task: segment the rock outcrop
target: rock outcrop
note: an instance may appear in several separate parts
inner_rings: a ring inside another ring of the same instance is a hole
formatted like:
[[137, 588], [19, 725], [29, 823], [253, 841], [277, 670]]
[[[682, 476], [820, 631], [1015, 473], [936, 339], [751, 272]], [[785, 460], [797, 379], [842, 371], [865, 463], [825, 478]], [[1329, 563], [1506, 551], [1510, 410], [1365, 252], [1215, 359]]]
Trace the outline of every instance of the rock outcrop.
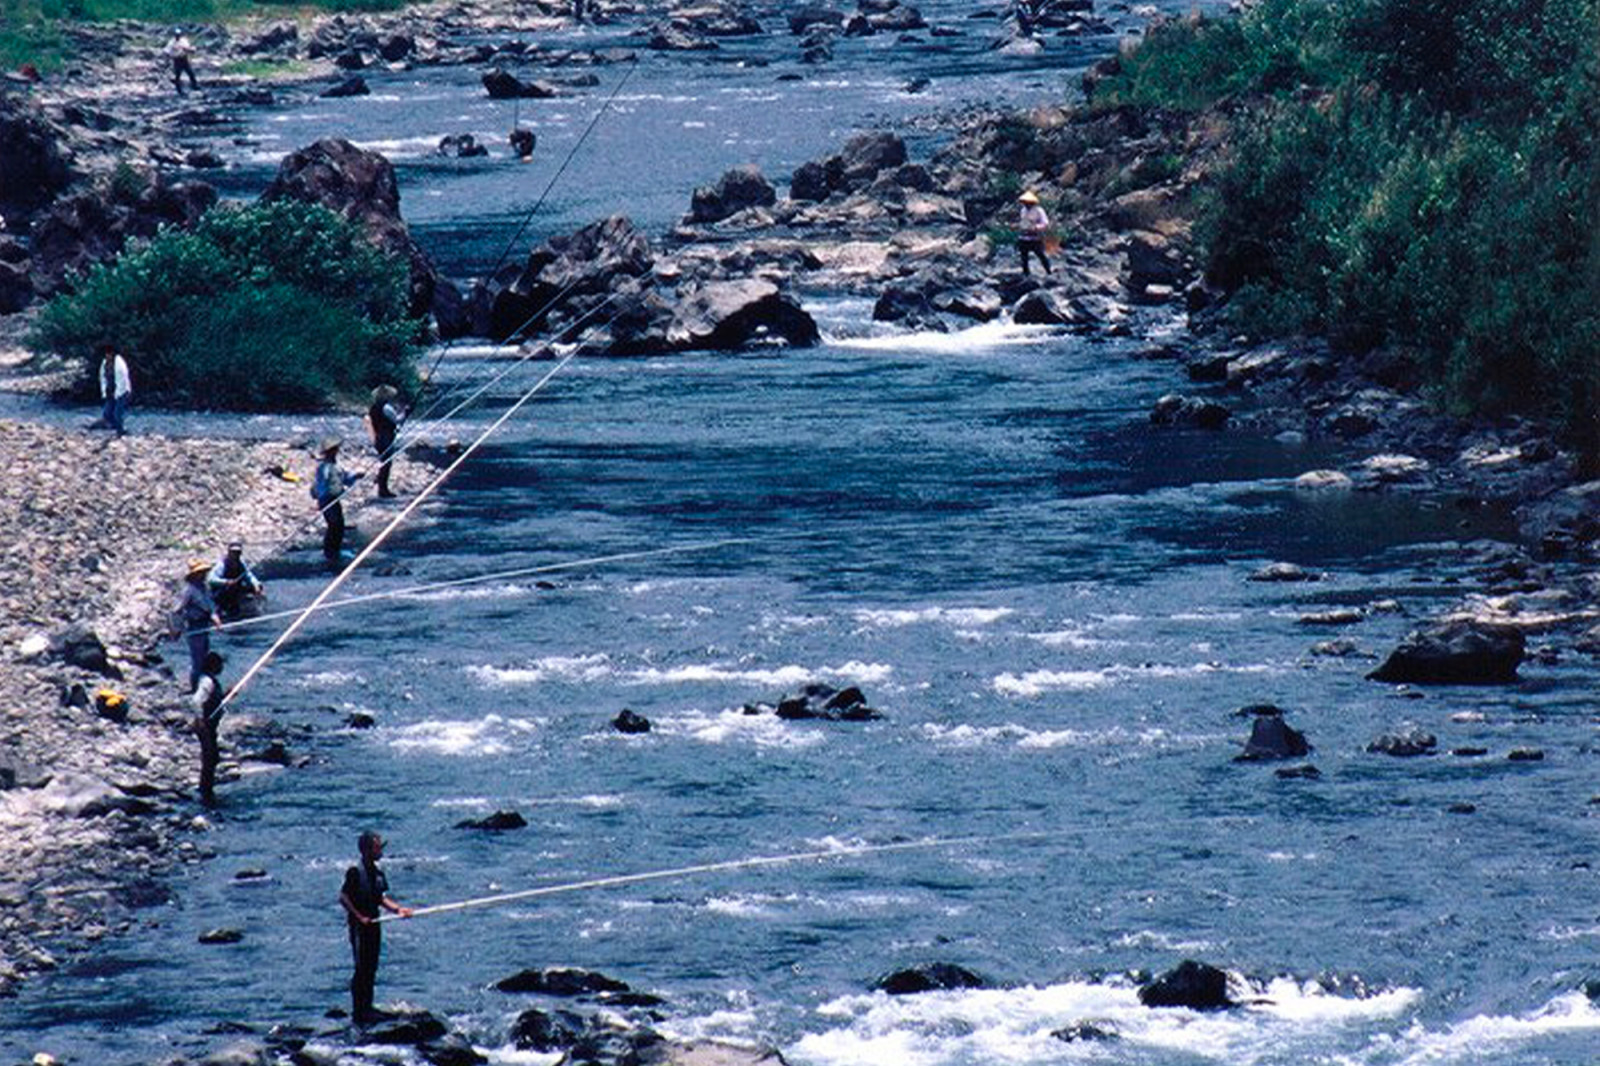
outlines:
[[1193, 1010], [1208, 1011], [1227, 1009], [1237, 1005], [1230, 994], [1228, 973], [1214, 966], [1186, 959], [1175, 968], [1140, 988], [1139, 999], [1147, 1007], [1185, 1007]]
[[409, 303], [412, 314], [421, 315], [431, 312], [438, 274], [431, 260], [412, 238], [400, 212], [400, 196], [393, 167], [382, 154], [359, 148], [347, 140], [327, 138], [284, 157], [274, 178], [260, 198], [263, 203], [289, 199], [321, 204], [359, 226], [378, 248], [405, 261], [410, 268]]
[[1487, 626], [1471, 620], [1457, 620], [1439, 623], [1418, 629], [1409, 634], [1378, 668], [1367, 675], [1369, 679], [1396, 683], [1485, 685], [1513, 683], [1518, 680], [1518, 669], [1526, 653], [1525, 639], [1520, 631], [1511, 628]]

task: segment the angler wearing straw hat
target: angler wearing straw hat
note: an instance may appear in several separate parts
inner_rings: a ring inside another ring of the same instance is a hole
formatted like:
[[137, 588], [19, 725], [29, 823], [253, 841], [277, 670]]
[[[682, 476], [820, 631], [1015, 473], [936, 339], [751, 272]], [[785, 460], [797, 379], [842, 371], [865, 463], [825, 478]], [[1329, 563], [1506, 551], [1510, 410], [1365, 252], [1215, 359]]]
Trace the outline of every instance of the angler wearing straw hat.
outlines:
[[386, 910], [403, 918], [412, 916], [412, 910], [397, 903], [388, 896], [388, 882], [378, 863], [382, 856], [385, 843], [379, 833], [369, 830], [360, 834], [358, 845], [361, 861], [347, 870], [339, 899], [345, 912], [354, 962], [354, 972], [351, 985], [353, 1019], [357, 1025], [366, 1026], [383, 1017], [374, 1007], [375, 983], [381, 949], [380, 911]]
[[181, 595], [174, 609], [173, 625], [186, 639], [190, 656], [189, 692], [194, 692], [204, 671], [204, 662], [210, 650], [210, 631], [223, 623], [206, 588], [206, 579], [211, 567], [205, 560], [195, 559], [189, 562]]
[[1024, 275], [1029, 275], [1029, 254], [1036, 255], [1046, 274], [1052, 273], [1050, 264], [1045, 255], [1045, 239], [1049, 224], [1049, 219], [1036, 193], [1028, 189], [1019, 198], [1018, 232], [1016, 242]]
[[207, 586], [219, 615], [229, 622], [259, 611], [259, 603], [265, 592], [264, 586], [243, 558], [243, 543], [235, 540], [227, 545], [225, 553], [207, 574]]
[[345, 473], [338, 467], [338, 455], [342, 442], [338, 437], [323, 438], [319, 449], [320, 459], [310, 491], [326, 523], [323, 545], [323, 554], [329, 565], [336, 566], [340, 563], [345, 529], [345, 523], [341, 500], [345, 489], [357, 480], [357, 475]]
[[390, 384], [381, 384], [372, 391], [372, 401], [367, 413], [367, 421], [380, 462], [376, 480], [378, 497], [392, 498], [396, 495], [389, 486], [394, 446], [397, 432], [402, 416], [392, 404], [399, 392]]

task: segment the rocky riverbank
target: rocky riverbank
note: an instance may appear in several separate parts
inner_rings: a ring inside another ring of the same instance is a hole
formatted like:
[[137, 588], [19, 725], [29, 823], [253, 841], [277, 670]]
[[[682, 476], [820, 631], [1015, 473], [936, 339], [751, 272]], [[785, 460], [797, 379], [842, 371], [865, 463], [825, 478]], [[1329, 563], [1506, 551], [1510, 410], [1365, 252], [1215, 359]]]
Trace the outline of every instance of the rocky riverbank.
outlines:
[[[875, 319], [936, 331], [999, 318], [1084, 331], [1126, 331], [1135, 304], [1202, 310], [1208, 297], [1187, 256], [1188, 200], [1212, 143], [1204, 130], [1155, 114], [1045, 109], [1026, 115], [966, 115], [953, 145], [934, 159], [912, 160], [892, 132], [866, 134], [796, 172], [784, 190], [756, 170], [709, 176], [674, 234], [651, 240], [622, 220], [607, 220], [536, 253], [502, 277], [476, 280], [460, 302], [459, 328], [504, 336], [548, 305], [542, 332], [618, 355], [668, 348], [814, 340], [789, 293], [799, 288], [867, 293], [876, 299]], [[0, 981], [7, 984], [136, 919], [137, 908], [166, 898], [160, 873], [173, 862], [204, 854], [206, 822], [188, 795], [194, 755], [174, 672], [157, 647], [166, 602], [187, 555], [209, 554], [235, 534], [261, 544], [300, 525], [307, 513], [304, 491], [272, 470], [309, 471], [310, 457], [293, 445], [92, 436], [17, 425], [0, 431], [0, 443], [25, 487], [0, 503], [0, 525], [9, 536], [6, 651], [0, 674], [10, 771], [0, 767], [0, 855], [13, 873], [0, 888]], [[1535, 425], [1467, 425], [1430, 414], [1404, 355], [1385, 352], [1351, 363], [1315, 344], [1239, 346], [1210, 335], [1189, 336], [1146, 353], [1180, 363], [1192, 387], [1152, 402], [1151, 418], [1200, 449], [1208, 432], [1245, 431], [1341, 441], [1363, 454], [1341, 470], [1306, 470], [1304, 491], [1430, 492], [1450, 506], [1522, 508], [1529, 547], [1484, 546], [1482, 595], [1470, 607], [1495, 624], [1553, 630], [1581, 646], [1596, 590], [1568, 560], [1586, 561], [1595, 535], [1590, 490], [1576, 484], [1576, 464]], [[154, 33], [118, 28], [134, 45], [104, 48], [107, 62], [46, 101], [63, 116], [76, 106], [77, 156], [100, 179], [128, 159], [196, 178], [212, 163], [182, 147], [182, 128], [211, 120], [167, 95]], [[291, 36], [268, 27], [207, 40], [211, 55], [282, 53], [308, 64], [296, 78], [329, 78], [373, 61], [369, 35], [384, 62], [443, 61], [486, 64], [509, 56], [459, 49], [444, 40], [451, 18], [471, 19], [471, 28], [535, 29], [551, 12], [512, 20], [508, 5], [456, 5], [446, 14], [325, 22]], [[1025, 278], [1012, 267], [1004, 242], [1014, 193], [1039, 187], [1066, 237], [1050, 278]], [[139, 234], [150, 218], [182, 217], [205, 196], [174, 193], [170, 180], [131, 198], [124, 233]], [[87, 640], [22, 653], [73, 624], [88, 624], [106, 647], [104, 674]], [[264, 89], [241, 74], [221, 79], [201, 68], [235, 107], [256, 106]], [[78, 201], [55, 233], [104, 233], [94, 202]], [[130, 698], [125, 723], [97, 714], [92, 695], [103, 684]], [[64, 274], [30, 273], [30, 299]], [[122, 102], [115, 71], [144, 87]], [[388, 59], [409, 32], [414, 59]], [[523, 50], [521, 63], [573, 63]], [[81, 684], [90, 705], [62, 703]]]
[[[139, 910], [167, 899], [161, 874], [174, 863], [204, 855], [208, 823], [194, 797], [197, 751], [182, 690], [188, 663], [180, 646], [165, 640], [170, 611], [188, 558], [215, 558], [228, 540], [242, 540], [254, 559], [284, 542], [313, 546], [318, 535], [304, 487], [315, 463], [304, 443], [168, 438], [136, 432], [127, 436], [11, 422], [0, 425], [0, 460], [13, 472], [11, 489], [0, 495], [0, 530], [4, 530], [4, 620], [0, 641], [0, 863], [8, 872], [0, 883], [0, 995], [26, 976], [135, 921]], [[236, 771], [240, 752], [262, 723], [235, 714], [224, 728], [224, 781]], [[395, 479], [400, 488], [423, 479], [402, 465]], [[360, 488], [352, 493], [359, 527]], [[12, 367], [7, 383], [20, 384]]]

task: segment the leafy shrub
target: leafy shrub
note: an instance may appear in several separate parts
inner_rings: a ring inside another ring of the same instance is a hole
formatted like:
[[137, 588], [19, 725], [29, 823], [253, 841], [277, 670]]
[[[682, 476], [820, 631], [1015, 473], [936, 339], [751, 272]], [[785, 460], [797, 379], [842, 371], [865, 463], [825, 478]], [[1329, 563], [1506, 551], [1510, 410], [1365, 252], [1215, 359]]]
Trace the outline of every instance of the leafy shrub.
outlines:
[[1119, 72], [1094, 89], [1095, 106], [1142, 105], [1181, 111], [1199, 111], [1233, 96], [1283, 92], [1305, 84], [1322, 85], [1334, 80], [1340, 52], [1332, 45], [1338, 22], [1336, 13], [1320, 0], [1261, 0], [1240, 16], [1216, 19], [1198, 17], [1157, 23], [1139, 46], [1121, 58]]
[[[1191, 20], [1152, 34], [1111, 83], [1114, 94], [1171, 107], [1228, 101], [1234, 120], [1227, 155], [1202, 195], [1196, 234], [1209, 279], [1233, 293], [1228, 309], [1236, 325], [1260, 336], [1315, 330], [1347, 351], [1394, 343], [1421, 352], [1430, 365], [1433, 396], [1458, 412], [1524, 412], [1551, 418], [1600, 467], [1600, 78], [1600, 3], [1594, 0], [1266, 0], [1232, 22]], [[1286, 94], [1271, 71], [1293, 65], [1297, 92]]]
[[309, 408], [385, 381], [409, 386], [421, 324], [406, 317], [406, 266], [380, 252], [351, 224], [319, 205], [280, 201], [272, 204], [213, 208], [191, 232], [165, 230], [147, 244], [89, 272], [76, 291], [45, 306], [29, 342], [33, 348], [80, 360], [92, 369], [101, 343], [114, 343], [128, 353], [140, 395], [192, 406], [235, 409]]

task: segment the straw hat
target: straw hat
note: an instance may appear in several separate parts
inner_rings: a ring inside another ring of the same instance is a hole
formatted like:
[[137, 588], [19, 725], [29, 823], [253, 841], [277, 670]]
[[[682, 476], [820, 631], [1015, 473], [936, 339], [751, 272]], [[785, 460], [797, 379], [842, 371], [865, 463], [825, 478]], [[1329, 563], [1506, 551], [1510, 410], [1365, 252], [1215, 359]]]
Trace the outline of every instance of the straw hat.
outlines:
[[210, 562], [196, 558], [190, 560], [187, 565], [186, 572], [186, 576], [192, 577], [198, 574], [208, 573], [211, 568]]
[[384, 403], [397, 397], [398, 393], [397, 389], [393, 386], [389, 384], [381, 384], [372, 390], [372, 403]]
[[336, 436], [330, 436], [322, 439], [319, 446], [319, 454], [325, 456], [338, 451], [342, 444], [342, 439]]
[[1029, 190], [1022, 193], [1019, 197], [1019, 202], [1023, 203], [1036, 205], [1040, 202], [1038, 197], [1034, 191]]

